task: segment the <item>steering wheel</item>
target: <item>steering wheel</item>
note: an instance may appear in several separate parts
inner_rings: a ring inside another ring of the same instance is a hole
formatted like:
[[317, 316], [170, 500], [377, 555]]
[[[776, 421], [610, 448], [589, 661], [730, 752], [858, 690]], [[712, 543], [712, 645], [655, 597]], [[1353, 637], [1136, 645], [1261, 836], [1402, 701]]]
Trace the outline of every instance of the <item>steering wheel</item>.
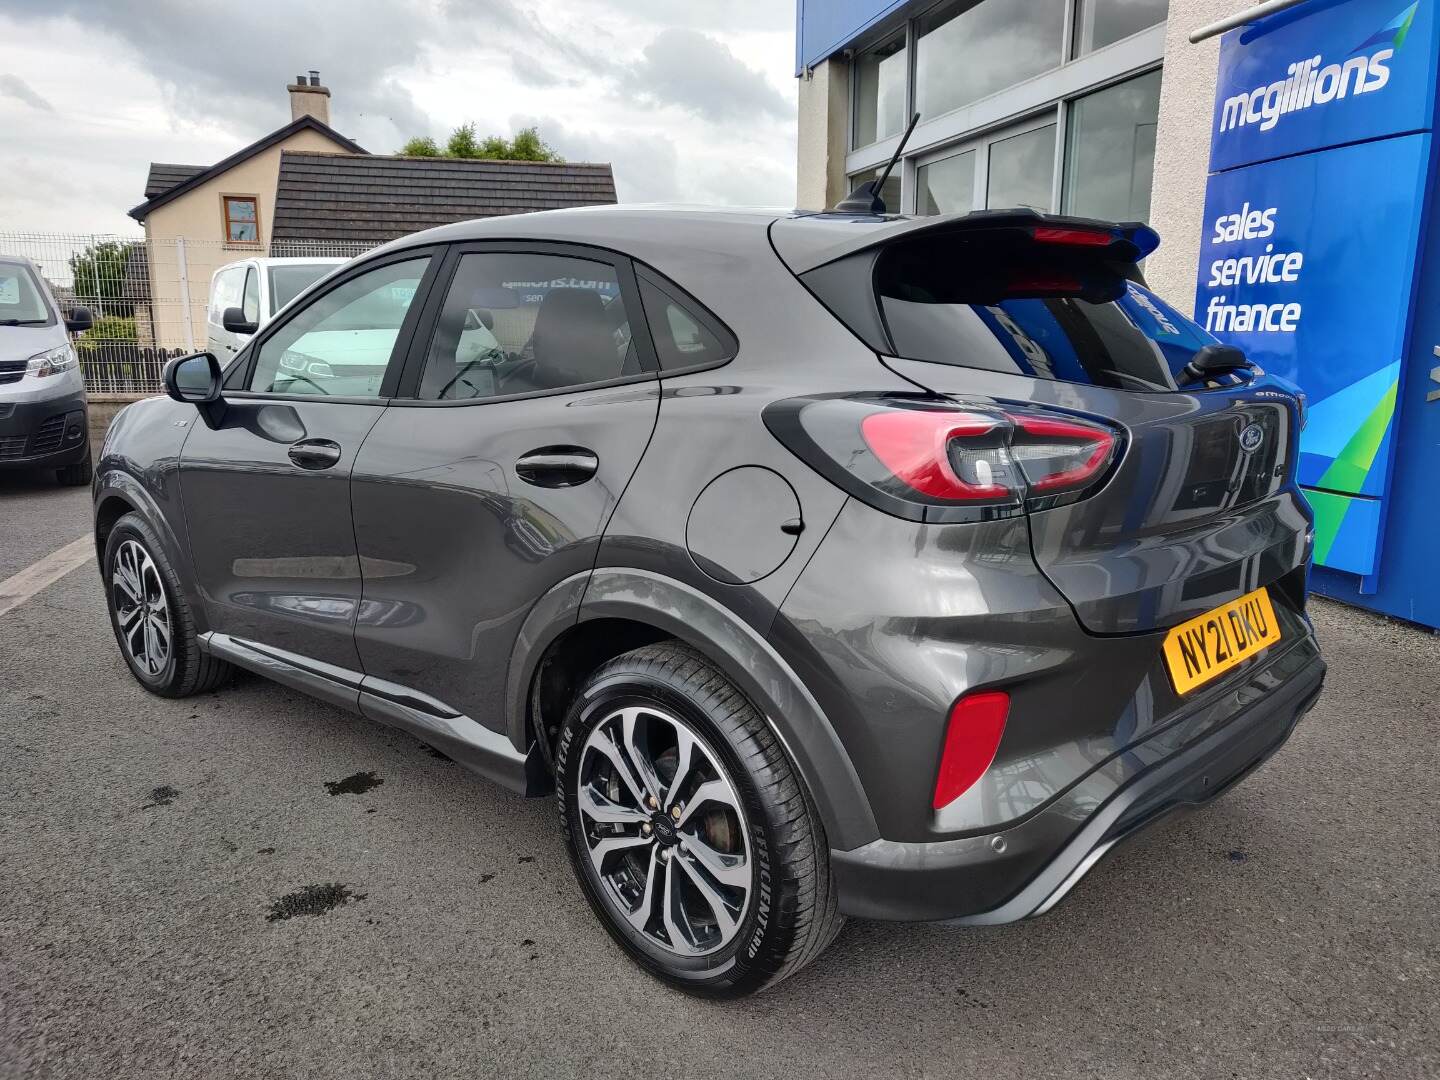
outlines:
[[303, 373], [295, 372], [287, 372], [291, 382], [298, 381], [303, 381], [313, 386], [319, 394], [329, 396], [328, 390]]
[[528, 378], [532, 377], [537, 369], [537, 361], [533, 358], [520, 361], [507, 371], [499, 372], [497, 378], [498, 383], [502, 388], [512, 379], [523, 376]]

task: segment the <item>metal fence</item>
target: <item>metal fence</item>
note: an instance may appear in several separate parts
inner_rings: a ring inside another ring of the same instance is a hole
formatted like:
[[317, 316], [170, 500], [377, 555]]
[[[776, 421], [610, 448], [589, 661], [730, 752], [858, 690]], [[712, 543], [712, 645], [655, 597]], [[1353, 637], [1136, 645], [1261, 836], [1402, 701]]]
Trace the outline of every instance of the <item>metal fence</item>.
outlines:
[[160, 373], [169, 358], [206, 348], [206, 312], [211, 278], [216, 270], [229, 263], [263, 254], [274, 257], [356, 257], [380, 242], [273, 240], [267, 249], [185, 238], [148, 239], [139, 235], [0, 232], [0, 254], [27, 257], [37, 263], [62, 309], [85, 306], [95, 320], [91, 330], [72, 336], [90, 395], [152, 394], [161, 391]]

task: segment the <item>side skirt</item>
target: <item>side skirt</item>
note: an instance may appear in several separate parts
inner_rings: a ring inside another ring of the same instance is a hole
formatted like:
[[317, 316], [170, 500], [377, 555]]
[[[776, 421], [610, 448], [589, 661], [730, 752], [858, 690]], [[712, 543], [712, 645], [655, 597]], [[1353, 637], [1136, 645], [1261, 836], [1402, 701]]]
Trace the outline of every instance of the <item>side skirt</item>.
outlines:
[[406, 731], [438, 749], [467, 768], [524, 796], [544, 795], [552, 786], [538, 749], [533, 744], [525, 754], [517, 751], [506, 735], [490, 729], [433, 698], [412, 689], [283, 650], [210, 631], [198, 636], [202, 650], [298, 691], [385, 724]]

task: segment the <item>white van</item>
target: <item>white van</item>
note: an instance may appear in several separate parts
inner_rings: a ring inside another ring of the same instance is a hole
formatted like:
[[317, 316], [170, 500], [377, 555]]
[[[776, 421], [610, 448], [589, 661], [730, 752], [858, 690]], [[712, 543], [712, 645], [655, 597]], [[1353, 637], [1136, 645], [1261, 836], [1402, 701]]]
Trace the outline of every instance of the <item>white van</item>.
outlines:
[[[206, 348], [224, 365], [282, 308], [311, 285], [349, 260], [342, 258], [280, 258], [256, 257], [222, 266], [212, 277], [206, 315]], [[232, 315], [227, 329], [225, 314], [233, 308], [239, 315]]]
[[0, 254], [0, 469], [53, 470], [63, 485], [89, 484], [92, 474], [86, 395], [77, 356], [66, 332], [83, 332], [92, 326], [91, 312], [82, 307], [61, 310], [35, 264], [27, 259]]

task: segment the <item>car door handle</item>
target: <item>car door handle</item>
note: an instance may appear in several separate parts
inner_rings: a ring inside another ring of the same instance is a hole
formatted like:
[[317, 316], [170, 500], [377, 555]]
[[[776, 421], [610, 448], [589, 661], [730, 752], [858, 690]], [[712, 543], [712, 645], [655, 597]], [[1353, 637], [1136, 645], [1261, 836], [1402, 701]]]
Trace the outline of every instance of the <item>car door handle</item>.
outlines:
[[575, 446], [548, 446], [535, 449], [523, 455], [516, 461], [515, 469], [520, 478], [530, 484], [545, 487], [568, 487], [583, 484], [596, 474], [599, 462], [597, 455], [588, 449]]
[[328, 468], [336, 464], [342, 456], [342, 449], [338, 443], [324, 439], [310, 439], [297, 442], [289, 447], [288, 456], [295, 465], [308, 470], [319, 470]]

